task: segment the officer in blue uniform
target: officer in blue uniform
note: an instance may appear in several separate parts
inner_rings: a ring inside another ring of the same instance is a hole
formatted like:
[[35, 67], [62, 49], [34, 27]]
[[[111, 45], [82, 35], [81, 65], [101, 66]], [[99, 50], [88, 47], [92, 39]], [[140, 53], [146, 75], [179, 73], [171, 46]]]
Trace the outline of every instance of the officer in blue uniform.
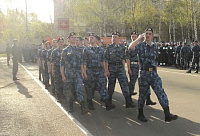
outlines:
[[[135, 84], [138, 78], [139, 68], [138, 52], [138, 50], [136, 49], [134, 50], [127, 50], [127, 64], [128, 72], [130, 80], [129, 84], [130, 96], [132, 95], [136, 95], [137, 93], [135, 92], [134, 94]], [[155, 105], [156, 103], [157, 102], [153, 102], [150, 98], [151, 93], [150, 91], [150, 87], [146, 98], [146, 105]], [[136, 32], [132, 32], [131, 35], [132, 42], [133, 41], [137, 39], [137, 37], [138, 37]], [[132, 100], [131, 97], [130, 99]]]
[[82, 52], [78, 52], [81, 51], [79, 48], [82, 41], [82, 39], [81, 37], [77, 38], [77, 42], [78, 44], [76, 47], [76, 35], [73, 31], [69, 36], [68, 38], [69, 44], [66, 48], [64, 48], [62, 52], [61, 63], [61, 69], [62, 79], [64, 83], [64, 95], [65, 95], [67, 99], [69, 113], [74, 111], [73, 106], [74, 96], [74, 92], [76, 92], [76, 95], [81, 106], [81, 114], [85, 114], [88, 112], [85, 107], [84, 100], [84, 92], [82, 76], [81, 69], [81, 62]]
[[126, 101], [126, 108], [128, 108], [135, 107], [130, 98], [130, 94], [128, 82], [128, 79], [126, 75], [125, 66], [126, 55], [125, 50], [125, 46], [119, 44], [120, 37], [120, 33], [119, 32], [115, 32], [113, 33], [112, 34], [112, 44], [107, 47], [105, 51], [105, 73], [108, 78], [108, 90], [110, 102], [112, 103], [112, 95], [113, 95], [116, 82], [116, 79], [118, 79], [122, 91]]
[[179, 44], [176, 49], [175, 51], [176, 61], [176, 66], [177, 68], [181, 68], [180, 65], [180, 51], [182, 47], [182, 42], [179, 42]]
[[94, 110], [94, 106], [92, 100], [94, 96], [94, 91], [97, 89], [98, 92], [100, 93], [101, 97], [105, 103], [106, 107], [106, 110], [110, 110], [116, 107], [114, 106], [116, 105], [111, 104], [109, 100], [109, 96], [108, 94], [106, 84], [107, 86], [106, 78], [104, 74], [104, 50], [103, 48], [98, 46], [97, 43], [98, 39], [100, 39], [101, 38], [93, 33], [92, 32], [89, 36], [89, 38], [90, 46], [84, 49], [83, 54], [83, 60], [82, 65], [83, 69], [82, 72], [83, 77], [85, 80], [85, 85], [87, 89], [88, 108], [91, 110]]
[[200, 48], [198, 44], [198, 41], [195, 41], [193, 44], [195, 45], [192, 47], [193, 57], [192, 61], [192, 65], [188, 71], [187, 72], [187, 73], [191, 73], [192, 68], [194, 68], [196, 63], [196, 70], [195, 73], [198, 73], [199, 71], [199, 60], [200, 54], [199, 56], [200, 50]]
[[[149, 28], [145, 30], [145, 33], [141, 34], [136, 40], [130, 43], [129, 50], [134, 50], [134, 48], [137, 48], [140, 65], [140, 75], [138, 79], [139, 81], [139, 93], [138, 106], [139, 110], [138, 119], [143, 122], [147, 122], [147, 120], [144, 115], [143, 113], [143, 109], [145, 101], [146, 96], [148, 92], [149, 87], [151, 86], [155, 93], [161, 105], [164, 110], [165, 116], [165, 121], [170, 121], [175, 120], [179, 117], [176, 115], [174, 115], [170, 113], [168, 99], [166, 94], [163, 88], [162, 87], [162, 81], [158, 74], [157, 73], [157, 67], [158, 63], [157, 61], [158, 53], [157, 46], [152, 42], [153, 38], [153, 30], [150, 28]], [[144, 37], [144, 42], [138, 43], [143, 39]]]
[[61, 74], [60, 69], [61, 51], [62, 53], [64, 42], [64, 38], [59, 38], [57, 41], [58, 47], [53, 50], [51, 54], [52, 64], [52, 75], [55, 79], [55, 86], [56, 94], [58, 102], [61, 102], [61, 98], [63, 98], [63, 83]]

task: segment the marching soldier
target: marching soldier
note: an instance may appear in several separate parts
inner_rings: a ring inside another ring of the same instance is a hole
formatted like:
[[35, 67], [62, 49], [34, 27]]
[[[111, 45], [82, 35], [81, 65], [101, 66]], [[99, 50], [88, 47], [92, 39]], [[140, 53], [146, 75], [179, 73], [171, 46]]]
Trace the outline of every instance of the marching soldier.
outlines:
[[[134, 50], [127, 50], [127, 62], [128, 72], [130, 80], [129, 85], [130, 95], [131, 93], [130, 97], [132, 95], [136, 95], [137, 93], [135, 92], [134, 94], [135, 84], [138, 78], [139, 68], [138, 52], [138, 50], [136, 49]], [[146, 105], [155, 105], [156, 103], [157, 102], [153, 102], [150, 98], [151, 93], [150, 91], [150, 87], [146, 98]], [[132, 42], [133, 41], [137, 39], [137, 34], [136, 32], [132, 32], [131, 35]]]
[[[163, 88], [162, 87], [162, 81], [158, 74], [157, 73], [157, 64], [158, 66], [157, 59], [158, 55], [157, 46], [152, 42], [153, 38], [153, 30], [150, 28], [149, 28], [145, 30], [145, 33], [141, 34], [137, 39], [130, 44], [129, 49], [130, 50], [134, 50], [136, 47], [138, 50], [138, 54], [140, 65], [140, 70], [141, 68], [139, 79], [139, 93], [138, 106], [139, 110], [138, 119], [143, 122], [147, 122], [147, 120], [144, 115], [143, 113], [143, 109], [145, 101], [146, 96], [148, 92], [150, 85], [156, 94], [161, 105], [164, 110], [165, 116], [165, 121], [170, 121], [175, 120], [179, 117], [176, 115], [174, 115], [170, 113], [168, 99], [166, 94]], [[144, 42], [139, 42], [144, 39]]]
[[50, 74], [51, 82], [51, 90], [53, 95], [55, 95], [55, 80], [53, 76], [52, 75], [52, 61], [51, 54], [53, 50], [57, 47], [57, 41], [58, 40], [54, 39], [52, 41], [52, 47], [48, 52], [48, 63], [47, 61], [48, 67], [48, 73]]
[[63, 84], [60, 68], [61, 53], [63, 49], [64, 43], [64, 38], [59, 38], [57, 41], [57, 43], [58, 47], [53, 50], [51, 54], [52, 64], [52, 76], [54, 77], [55, 81], [55, 86], [56, 94], [58, 102], [61, 102], [61, 98], [63, 98]]
[[47, 66], [48, 58], [48, 50], [50, 49], [51, 45], [49, 41], [47, 41], [44, 45], [45, 48], [44, 49], [42, 52], [42, 65], [44, 76], [44, 81], [45, 89], [48, 89], [49, 84], [49, 80], [48, 65]]
[[114, 106], [116, 105], [111, 104], [109, 100], [109, 96], [108, 94], [106, 84], [107, 86], [106, 78], [104, 74], [104, 50], [102, 47], [98, 47], [97, 42], [100, 37], [96, 35], [93, 33], [92, 32], [89, 36], [89, 38], [90, 46], [84, 49], [83, 54], [83, 61], [82, 63], [83, 71], [82, 75], [85, 80], [85, 85], [88, 87], [86, 87], [88, 103], [88, 107], [90, 110], [94, 110], [94, 106], [92, 100], [94, 96], [94, 91], [97, 89], [101, 96], [101, 97], [105, 103], [106, 107], [106, 110], [110, 110], [116, 107]]
[[119, 82], [124, 96], [126, 101], [126, 108], [128, 108], [135, 107], [130, 98], [131, 98], [129, 89], [128, 80], [127, 75], [126, 77], [125, 65], [126, 55], [125, 50], [125, 46], [119, 44], [120, 37], [120, 33], [119, 32], [115, 32], [113, 33], [112, 34], [112, 44], [107, 47], [105, 51], [105, 73], [108, 78], [108, 90], [110, 102], [112, 103], [112, 95], [113, 95], [116, 82], [116, 80], [117, 78]]
[[[81, 114], [85, 114], [88, 112], [85, 107], [84, 98], [84, 92], [82, 76], [81, 71], [81, 58], [82, 54], [81, 49], [79, 51], [79, 49], [82, 44], [82, 38], [80, 37], [79, 36], [76, 41], [76, 37], [76, 36], [74, 32], [71, 32], [68, 38], [69, 40], [69, 45], [62, 51], [61, 64], [61, 69], [62, 79], [64, 83], [64, 95], [66, 96], [68, 104], [68, 108], [69, 112], [73, 112], [74, 110], [73, 108], [74, 94], [76, 91], [76, 95], [81, 106]], [[77, 40], [78, 46], [76, 46], [76, 42]]]

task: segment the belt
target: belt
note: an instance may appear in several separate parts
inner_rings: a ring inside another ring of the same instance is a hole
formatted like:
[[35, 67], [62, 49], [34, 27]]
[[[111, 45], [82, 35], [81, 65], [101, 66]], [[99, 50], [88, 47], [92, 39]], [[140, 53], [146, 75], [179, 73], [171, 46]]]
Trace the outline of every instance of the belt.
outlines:
[[123, 65], [122, 62], [118, 62], [114, 63], [109, 63], [109, 65], [122, 66]]
[[95, 70], [99, 70], [103, 68], [101, 67], [88, 67], [88, 69]]
[[133, 64], [136, 65], [140, 63], [136, 62], [130, 62], [130, 64]]
[[156, 71], [156, 67], [152, 67], [146, 68], [141, 67], [140, 70], [148, 71], [152, 72], [150, 71]]

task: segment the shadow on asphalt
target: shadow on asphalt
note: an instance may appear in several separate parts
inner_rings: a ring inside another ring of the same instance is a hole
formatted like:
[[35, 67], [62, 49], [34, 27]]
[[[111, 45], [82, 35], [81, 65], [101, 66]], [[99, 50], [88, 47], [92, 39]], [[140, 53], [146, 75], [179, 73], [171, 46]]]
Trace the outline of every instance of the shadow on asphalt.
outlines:
[[[121, 93], [115, 92], [113, 96], [113, 103], [115, 104], [116, 108], [110, 111], [105, 111], [105, 104], [102, 102], [100, 102], [100, 96], [98, 92], [95, 92], [95, 97], [94, 102], [95, 110], [91, 111], [85, 115], [80, 114], [80, 104], [74, 104], [74, 109], [75, 111], [71, 114], [92, 134], [96, 136], [108, 135], [119, 136], [127, 136], [131, 135], [142, 136], [156, 136], [154, 135], [161, 136], [159, 135], [166, 136], [178, 136], [176, 135], [185, 136], [189, 136], [200, 135], [200, 124], [179, 116], [178, 120], [167, 123], [164, 120], [164, 112], [160, 110], [154, 109], [153, 106], [145, 106], [144, 113], [149, 122], [146, 123], [140, 122], [137, 118], [138, 111], [137, 108], [125, 108], [125, 99]], [[61, 104], [66, 108], [66, 102]], [[134, 103], [137, 103], [137, 99], [133, 99]], [[87, 108], [87, 102], [86, 105]]]
[[16, 81], [14, 82], [17, 86], [18, 90], [19, 93], [25, 95], [26, 98], [32, 98], [33, 97], [29, 92], [27, 88], [22, 84], [21, 85], [20, 81]]
[[[116, 108], [110, 111], [105, 111], [105, 104], [102, 102], [100, 102], [100, 96], [98, 92], [95, 92], [95, 97], [94, 101], [95, 111], [89, 111], [89, 113], [85, 115], [81, 115], [80, 104], [74, 104], [74, 110], [75, 110], [72, 114], [74, 118], [78, 120], [92, 135], [97, 136], [133, 136], [131, 135], [140, 136], [193, 136], [200, 135], [200, 123], [195, 122], [188, 119], [179, 116], [178, 120], [167, 123], [164, 120], [164, 114], [162, 110], [155, 109], [153, 106], [145, 106], [144, 113], [149, 122], [146, 123], [140, 122], [137, 118], [138, 111], [137, 108], [128, 108], [130, 109], [125, 108], [125, 99], [121, 93], [115, 92], [113, 96], [113, 102], [116, 106]], [[61, 104], [66, 110], [66, 102]], [[136, 95], [133, 100], [137, 103]], [[186, 110], [185, 108], [185, 112], [191, 112]], [[172, 110], [171, 113], [176, 114]], [[86, 105], [87, 108], [87, 102]], [[173, 69], [175, 68], [170, 68]], [[181, 102], [180, 105], [181, 107]]]

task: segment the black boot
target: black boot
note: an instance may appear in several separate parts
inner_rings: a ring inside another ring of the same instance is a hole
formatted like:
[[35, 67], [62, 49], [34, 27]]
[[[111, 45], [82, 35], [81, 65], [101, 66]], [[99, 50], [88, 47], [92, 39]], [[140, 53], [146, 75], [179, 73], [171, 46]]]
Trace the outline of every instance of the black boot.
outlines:
[[176, 115], [171, 114], [169, 110], [169, 106], [165, 107], [167, 108], [163, 108], [164, 110], [165, 118], [165, 122], [169, 122], [173, 120], [175, 120], [179, 117]]
[[146, 105], [156, 105], [156, 102], [153, 102], [150, 98], [150, 94], [147, 94], [146, 101]]
[[131, 102], [130, 96], [126, 97], [125, 96], [126, 104], [126, 108], [132, 108], [137, 106]]
[[185, 73], [191, 73], [191, 69], [190, 69]]
[[69, 100], [68, 103], [68, 111], [70, 112], [74, 112], [73, 105], [73, 100]]
[[109, 95], [109, 100], [112, 105], [112, 95]]
[[61, 103], [62, 102], [60, 93], [56, 93], [57, 101], [57, 102]]
[[80, 103], [81, 107], [81, 114], [85, 114], [89, 112], [88, 111], [85, 107], [85, 103], [83, 101]]
[[145, 117], [143, 113], [143, 108], [139, 108], [138, 111], [139, 109], [138, 119], [143, 122], [147, 122], [148, 121]]
[[195, 73], [198, 73], [199, 70], [196, 70]]
[[105, 99], [106, 110], [110, 110], [116, 107], [115, 106], [115, 105], [110, 103], [110, 100], [109, 99]]
[[95, 110], [92, 100], [93, 99], [88, 99], [88, 109], [91, 110]]
[[49, 90], [48, 89], [48, 85], [46, 84], [45, 84], [45, 89]]

